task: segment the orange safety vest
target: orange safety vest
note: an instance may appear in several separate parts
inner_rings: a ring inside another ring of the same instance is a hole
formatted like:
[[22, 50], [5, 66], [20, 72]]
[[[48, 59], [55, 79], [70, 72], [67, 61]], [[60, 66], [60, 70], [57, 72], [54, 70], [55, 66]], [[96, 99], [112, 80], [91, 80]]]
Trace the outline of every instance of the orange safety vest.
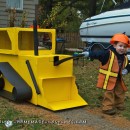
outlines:
[[[113, 90], [115, 86], [117, 79], [119, 71], [119, 68], [117, 56], [113, 53], [115, 52], [110, 51], [110, 56], [108, 62], [104, 65], [100, 65], [99, 73], [98, 78], [97, 87], [100, 88], [108, 90]], [[127, 56], [125, 56], [122, 68], [121, 69], [122, 72], [122, 69], [126, 67], [128, 63], [128, 59]], [[127, 87], [126, 87], [122, 78], [122, 75], [121, 77], [121, 85], [124, 91], [127, 91]]]

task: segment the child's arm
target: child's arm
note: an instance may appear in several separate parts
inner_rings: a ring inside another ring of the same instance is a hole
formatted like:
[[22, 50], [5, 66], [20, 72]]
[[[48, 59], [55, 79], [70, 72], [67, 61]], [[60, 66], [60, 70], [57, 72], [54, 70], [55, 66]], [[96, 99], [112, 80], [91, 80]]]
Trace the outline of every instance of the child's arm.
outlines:
[[128, 63], [126, 67], [122, 70], [122, 74], [125, 75], [129, 73], [130, 71], [130, 61], [128, 61]]
[[92, 59], [97, 59], [103, 64], [101, 65], [105, 65], [106, 64], [108, 60], [110, 55], [110, 51], [106, 50], [108, 51], [104, 50], [100, 50], [102, 51], [88, 51], [90, 52], [86, 51], [81, 53], [84, 54], [84, 57], [88, 57]]
[[130, 61], [128, 61], [128, 63], [126, 67], [122, 70], [122, 74], [124, 75], [129, 73], [130, 71]]

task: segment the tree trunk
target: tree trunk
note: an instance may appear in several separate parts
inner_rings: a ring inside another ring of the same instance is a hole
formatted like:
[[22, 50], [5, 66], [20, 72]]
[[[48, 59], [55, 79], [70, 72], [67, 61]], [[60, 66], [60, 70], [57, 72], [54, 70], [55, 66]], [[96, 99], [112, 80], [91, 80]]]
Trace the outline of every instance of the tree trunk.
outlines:
[[94, 16], [96, 13], [96, 4], [97, 0], [89, 0], [89, 5], [88, 3], [89, 7], [88, 6], [89, 9], [89, 17]]

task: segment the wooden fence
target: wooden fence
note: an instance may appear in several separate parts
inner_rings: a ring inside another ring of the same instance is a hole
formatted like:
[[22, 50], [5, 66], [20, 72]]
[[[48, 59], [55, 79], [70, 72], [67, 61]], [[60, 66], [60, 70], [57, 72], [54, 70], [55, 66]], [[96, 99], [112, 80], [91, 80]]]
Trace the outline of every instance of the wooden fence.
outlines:
[[80, 48], [84, 46], [84, 45], [81, 40], [79, 33], [57, 33], [57, 37], [62, 38], [64, 38], [66, 42], [65, 43], [65, 48]]

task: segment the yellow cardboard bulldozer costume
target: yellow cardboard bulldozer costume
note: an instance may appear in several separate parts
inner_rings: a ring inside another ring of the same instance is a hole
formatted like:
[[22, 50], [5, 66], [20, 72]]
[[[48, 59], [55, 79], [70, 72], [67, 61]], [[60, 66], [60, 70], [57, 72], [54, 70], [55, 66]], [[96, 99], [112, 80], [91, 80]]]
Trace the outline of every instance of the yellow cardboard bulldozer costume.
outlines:
[[[87, 105], [87, 103], [82, 99], [78, 93], [77, 87], [75, 83], [75, 79], [73, 75], [73, 59], [65, 61], [63, 60], [71, 57], [70, 56], [61, 54], [55, 54], [56, 38], [55, 29], [44, 29], [22, 28], [18, 28], [12, 27], [14, 28], [0, 28], [0, 95], [10, 99], [16, 101], [20, 102], [26, 100], [33, 104], [45, 107], [54, 111]], [[38, 44], [42, 44], [42, 48], [35, 44], [38, 40], [38, 38], [45, 39], [42, 37], [46, 34], [49, 34], [50, 39], [46, 41], [38, 42]], [[58, 61], [62, 61], [61, 63]]]

